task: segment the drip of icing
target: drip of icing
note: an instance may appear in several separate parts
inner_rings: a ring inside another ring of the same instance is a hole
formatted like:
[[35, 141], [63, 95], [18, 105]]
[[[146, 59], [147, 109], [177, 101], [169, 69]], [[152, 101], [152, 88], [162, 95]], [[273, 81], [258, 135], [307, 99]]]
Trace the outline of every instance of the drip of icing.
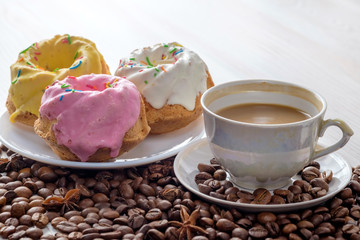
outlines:
[[115, 75], [123, 77], [133, 82], [137, 87], [148, 103], [158, 110], [166, 104], [180, 104], [190, 111], [194, 110], [196, 97], [207, 89], [207, 67], [200, 57], [195, 53], [176, 43], [170, 43], [166, 45], [159, 44], [141, 49], [134, 50], [128, 59], [121, 59], [120, 65], [115, 74]]
[[40, 116], [46, 117], [50, 120], [57, 119], [57, 123], [53, 124], [53, 130], [55, 134], [58, 144], [67, 146], [81, 161], [85, 161], [100, 148], [111, 148], [111, 157], [116, 157], [121, 147], [123, 139], [127, 131], [134, 125], [138, 118], [140, 113], [140, 102], [141, 97], [135, 85], [126, 79], [103, 74], [91, 74], [75, 78], [73, 77], [68, 77], [61, 82], [57, 81], [46, 90], [42, 98], [40, 110]]

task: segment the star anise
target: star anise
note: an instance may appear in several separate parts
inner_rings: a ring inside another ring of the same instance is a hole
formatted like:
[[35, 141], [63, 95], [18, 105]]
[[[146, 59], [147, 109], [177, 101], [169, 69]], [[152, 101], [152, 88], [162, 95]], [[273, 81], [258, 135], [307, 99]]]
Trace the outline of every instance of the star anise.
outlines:
[[185, 207], [181, 205], [180, 208], [180, 213], [181, 221], [183, 222], [175, 221], [169, 221], [170, 225], [177, 227], [178, 227], [179, 239], [185, 239], [185, 236], [188, 240], [192, 239], [193, 235], [194, 232], [198, 232], [206, 235], [209, 234], [205, 230], [198, 226], [196, 226], [196, 222], [197, 220], [200, 216], [200, 209], [198, 208], [196, 209], [189, 215]]
[[76, 204], [79, 202], [80, 198], [80, 190], [78, 189], [72, 189], [67, 192], [64, 197], [60, 196], [54, 196], [50, 197], [45, 200], [44, 200], [42, 204], [45, 209], [49, 211], [60, 211], [61, 215], [70, 210], [80, 209], [78, 208], [80, 207]]

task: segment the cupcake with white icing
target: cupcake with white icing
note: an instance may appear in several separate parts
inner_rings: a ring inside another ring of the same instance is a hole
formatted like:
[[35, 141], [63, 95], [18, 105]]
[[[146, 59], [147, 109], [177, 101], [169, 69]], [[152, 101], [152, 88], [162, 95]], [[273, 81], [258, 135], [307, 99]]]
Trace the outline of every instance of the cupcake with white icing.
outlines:
[[208, 88], [214, 85], [206, 65], [203, 61], [197, 54], [177, 43], [170, 43], [168, 44], [157, 44], [153, 46], [135, 50], [131, 53], [129, 58], [121, 59], [119, 67], [116, 71], [115, 75], [127, 78], [137, 86], [144, 99], [148, 123], [151, 128], [151, 133], [158, 134], [169, 132], [184, 127], [199, 117], [202, 112], [200, 101], [201, 95]]

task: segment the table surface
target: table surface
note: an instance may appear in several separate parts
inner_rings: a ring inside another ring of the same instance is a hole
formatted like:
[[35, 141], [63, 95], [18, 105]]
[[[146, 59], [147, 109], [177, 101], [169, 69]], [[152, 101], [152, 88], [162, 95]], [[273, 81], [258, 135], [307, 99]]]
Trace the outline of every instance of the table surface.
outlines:
[[[115, 71], [121, 57], [127, 57], [132, 50], [157, 43], [162, 43], [176, 41], [198, 53], [207, 64], [215, 84], [240, 79], [271, 79], [292, 82], [314, 90], [321, 94], [328, 102], [327, 118], [340, 118], [347, 122], [355, 133], [346, 146], [337, 152], [353, 166], [360, 164], [360, 135], [360, 95], [360, 0], [290, 0], [256, 1], [249, 0], [227, 1], [184, 0], [177, 2], [163, 0], [159, 1], [77, 1], [64, 0], [56, 3], [47, 0], [37, 1], [0, 0], [0, 112], [6, 111], [5, 103], [10, 83], [10, 65], [16, 61], [19, 52], [34, 42], [50, 38], [57, 34], [66, 34], [82, 36], [94, 41], [110, 67], [111, 74]], [[324, 143], [329, 144], [336, 142], [340, 135], [338, 129], [329, 129], [324, 137]]]

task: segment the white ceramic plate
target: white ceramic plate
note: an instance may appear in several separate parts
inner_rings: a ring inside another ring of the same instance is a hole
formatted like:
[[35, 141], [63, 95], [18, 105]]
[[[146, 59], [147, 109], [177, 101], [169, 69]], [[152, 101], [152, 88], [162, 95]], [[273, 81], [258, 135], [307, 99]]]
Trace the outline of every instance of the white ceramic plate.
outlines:
[[[333, 153], [319, 159], [315, 160], [320, 163], [321, 171], [328, 170], [332, 170], [333, 174], [333, 178], [329, 185], [329, 192], [323, 197], [304, 202], [275, 205], [262, 205], [239, 203], [218, 199], [202, 193], [198, 191], [198, 188], [194, 180], [196, 174], [199, 173], [197, 166], [200, 163], [210, 164], [210, 160], [213, 156], [210, 150], [207, 139], [201, 139], [201, 140], [191, 143], [176, 156], [174, 164], [174, 170], [177, 177], [182, 184], [189, 190], [200, 197], [206, 200], [226, 207], [239, 209], [244, 211], [251, 212], [269, 211], [274, 212], [281, 212], [297, 210], [311, 207], [320, 204], [333, 197], [340, 191], [347, 186], [350, 180], [352, 173], [351, 167], [349, 165], [345, 160], [338, 155]], [[293, 181], [301, 178], [298, 176], [293, 177]], [[250, 190], [240, 188], [240, 189], [249, 191]]]
[[6, 112], [0, 116], [0, 141], [10, 149], [24, 156], [45, 163], [65, 167], [87, 169], [107, 169], [131, 167], [142, 165], [164, 159], [175, 155], [188, 144], [205, 136], [203, 125], [203, 117], [199, 118], [184, 128], [166, 134], [154, 135], [150, 135], [142, 142], [137, 146], [119, 157], [107, 162], [99, 163], [66, 161], [62, 160], [55, 154], [52, 151], [40, 137], [35, 134], [32, 127], [17, 123], [11, 123], [9, 120], [9, 114]]

